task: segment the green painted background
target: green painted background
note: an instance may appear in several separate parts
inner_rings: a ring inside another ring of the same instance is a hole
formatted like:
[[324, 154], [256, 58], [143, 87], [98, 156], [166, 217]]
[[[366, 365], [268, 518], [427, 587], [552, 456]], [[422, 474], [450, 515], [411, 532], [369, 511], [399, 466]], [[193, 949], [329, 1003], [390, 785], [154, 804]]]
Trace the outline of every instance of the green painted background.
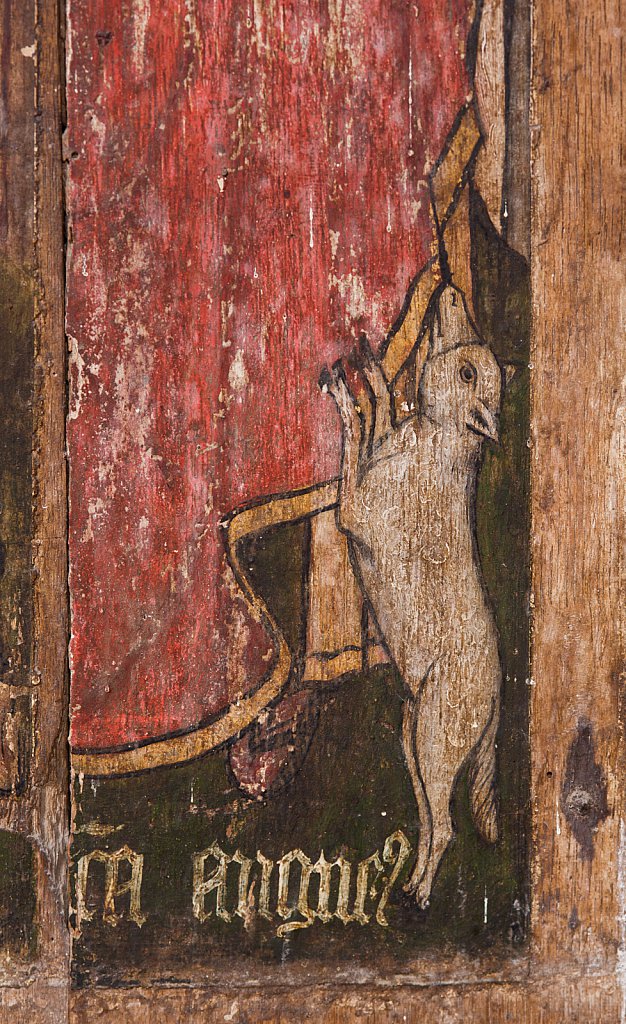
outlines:
[[[33, 314], [33, 281], [27, 274], [5, 259], [0, 259], [0, 688], [0, 720], [6, 714], [19, 715], [24, 725], [19, 734], [19, 750], [16, 777], [0, 774], [0, 795], [23, 794], [27, 783], [30, 755], [29, 729], [30, 699], [26, 693], [11, 697], [11, 686], [29, 686], [32, 666], [32, 519], [33, 351], [34, 337]], [[35, 907], [35, 876], [32, 848], [24, 837], [0, 830], [0, 947], [18, 957], [31, 957], [36, 945]]]

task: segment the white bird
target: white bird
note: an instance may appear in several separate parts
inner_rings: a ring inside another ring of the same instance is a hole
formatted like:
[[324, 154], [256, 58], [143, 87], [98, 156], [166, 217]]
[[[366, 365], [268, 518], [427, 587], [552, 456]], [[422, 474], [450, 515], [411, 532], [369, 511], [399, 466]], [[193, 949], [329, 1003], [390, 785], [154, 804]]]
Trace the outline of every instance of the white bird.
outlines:
[[450, 284], [437, 290], [430, 305], [429, 351], [416, 384], [417, 412], [395, 426], [390, 389], [381, 367], [365, 343], [360, 364], [373, 396], [362, 419], [339, 363], [322, 373], [319, 384], [334, 397], [343, 423], [343, 450], [337, 522], [349, 540], [354, 570], [390, 654], [406, 686], [402, 744], [416, 799], [420, 827], [416, 862], [406, 887], [422, 908], [428, 904], [435, 874], [453, 834], [451, 800], [461, 769], [469, 767], [471, 807], [476, 827], [489, 843], [498, 839], [494, 781], [495, 745], [500, 706], [501, 671], [496, 627], [484, 586], [475, 535], [475, 495], [483, 441], [498, 441], [498, 417], [504, 380], [501, 367], [472, 324], [461, 293]]

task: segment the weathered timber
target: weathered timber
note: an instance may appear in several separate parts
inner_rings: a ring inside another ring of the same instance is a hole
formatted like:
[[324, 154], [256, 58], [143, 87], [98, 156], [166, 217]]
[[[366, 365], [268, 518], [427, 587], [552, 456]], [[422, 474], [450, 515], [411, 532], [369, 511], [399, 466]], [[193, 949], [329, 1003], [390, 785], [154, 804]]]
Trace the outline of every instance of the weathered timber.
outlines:
[[69, 941], [66, 921], [67, 775], [67, 697], [66, 693], [67, 599], [64, 438], [65, 342], [63, 326], [63, 228], [61, 138], [63, 45], [60, 7], [56, 2], [36, 3], [8, 0], [1, 5], [2, 132], [0, 138], [0, 301], [3, 312], [0, 441], [2, 451], [0, 529], [4, 547], [0, 593], [1, 666], [0, 675], [0, 869], [2, 873], [2, 983], [21, 987], [3, 991], [3, 1019], [59, 1020], [67, 1005], [67, 956]]
[[[624, 859], [624, 691], [626, 644], [624, 611], [626, 350], [624, 346], [623, 277], [624, 216], [622, 162], [624, 82], [620, 69], [621, 2], [567, 5], [554, 0], [534, 10], [532, 126], [533, 244], [532, 267], [533, 315], [533, 374], [531, 451], [534, 633], [532, 647], [532, 702], [531, 735], [534, 817], [533, 934], [538, 956], [548, 961], [600, 962], [614, 966], [623, 935]], [[571, 754], [582, 729], [593, 741], [594, 752], [584, 771], [578, 758], [578, 812], [561, 805], [572, 794], [568, 774], [576, 773], [577, 758]], [[605, 779], [609, 814], [604, 809], [598, 778]], [[587, 816], [594, 826], [581, 833], [580, 818]]]
[[251, 992], [236, 988], [215, 991], [198, 989], [184, 991], [163, 987], [157, 992], [141, 988], [113, 991], [94, 990], [72, 994], [71, 1024], [83, 1024], [93, 1018], [108, 1024], [122, 1020], [138, 1024], [170, 1024], [171, 1020], [205, 1021], [231, 1020], [240, 1024], [292, 1024], [295, 1020], [315, 1024], [359, 1024], [364, 1020], [380, 1024], [454, 1024], [469, 1021], [483, 1024], [576, 1024], [619, 1023], [621, 995], [615, 975], [574, 975], [570, 974], [538, 980], [525, 979], [514, 983], [488, 984], [443, 984], [409, 987], [399, 984], [367, 989], [348, 985], [342, 989], [327, 989], [305, 983], [295, 992], [260, 987]]
[[[228, 965], [202, 955], [190, 964], [183, 933], [164, 934], [161, 904], [169, 914], [167, 880], [184, 855], [197, 852], [202, 814], [215, 823], [220, 814], [205, 798], [213, 785], [240, 801], [217, 755], [199, 771], [188, 765], [138, 780], [76, 781], [76, 807], [88, 791], [90, 813], [78, 818], [74, 857], [95, 868], [83, 923], [94, 939], [75, 960], [75, 990], [68, 1001], [68, 934], [65, 922], [67, 815], [67, 590], [64, 440], [65, 366], [60, 128], [62, 27], [57, 1], [4, 2], [1, 85], [6, 133], [0, 139], [1, 240], [0, 300], [6, 316], [2, 386], [3, 446], [1, 527], [9, 567], [0, 581], [0, 620], [4, 647], [0, 699], [4, 753], [0, 767], [1, 942], [7, 955], [0, 990], [0, 1021], [38, 1024], [230, 1020], [238, 1024], [287, 1024], [295, 1019], [325, 1024], [446, 1022], [619, 1024], [625, 1020], [624, 945], [626, 838], [623, 799], [626, 618], [623, 599], [626, 540], [626, 369], [619, 306], [623, 233], [619, 172], [623, 110], [618, 58], [620, 2], [568, 5], [558, 0], [536, 6], [533, 25], [532, 184], [532, 384], [530, 433], [533, 573], [529, 603], [533, 608], [532, 669], [525, 683], [531, 698], [532, 908], [530, 945], [455, 948], [456, 923], [434, 908], [445, 946], [416, 943], [404, 964], [372, 945], [369, 967], [334, 961], [324, 935], [309, 959], [284, 964], [247, 958]], [[488, 256], [504, 244], [492, 227], [498, 211], [496, 177], [486, 171], [485, 196], [471, 195], [473, 260], [484, 268], [473, 301], [482, 331], [501, 357], [522, 363], [526, 310], [522, 263]], [[528, 255], [527, 5], [509, 2], [503, 6], [508, 53], [504, 235], [514, 250]], [[523, 665], [523, 629], [507, 631], [507, 610], [525, 588], [522, 571], [509, 591], [497, 591], [497, 569], [505, 556], [503, 522], [493, 532], [486, 509], [507, 475], [493, 458], [482, 471], [478, 534], [488, 585], [496, 589], [498, 623], [510, 647], [507, 665]], [[298, 565], [311, 539], [297, 522], [277, 562], [277, 533], [246, 539], [241, 551], [262, 593], [278, 567], [284, 578], [271, 609], [279, 616], [298, 593]], [[525, 708], [504, 691], [513, 727], [502, 735], [508, 757], [517, 736], [520, 771], [501, 774], [506, 806], [523, 810], [527, 800]], [[345, 749], [358, 704], [348, 689], [338, 696], [329, 687], [324, 751]], [[366, 677], [365, 693], [389, 705], [380, 720], [392, 737], [402, 700], [398, 682], [386, 667]], [[439, 891], [453, 894], [453, 873], [474, 857], [466, 793], [460, 802], [457, 840]], [[263, 829], [262, 803], [245, 822], [234, 808], [230, 852]], [[123, 843], [150, 833], [164, 856], [160, 875]], [[503, 428], [523, 430], [527, 381], [518, 375]], [[528, 832], [505, 816], [511, 863], [522, 880], [528, 864], [527, 850], [510, 839]], [[515, 500], [525, 501], [523, 444], [512, 464]], [[410, 787], [389, 791], [397, 809], [411, 807]], [[128, 811], [124, 832], [107, 816], [116, 801]], [[297, 644], [302, 622], [285, 616], [287, 643]], [[148, 883], [143, 908], [136, 901], [140, 866]], [[112, 42], [104, 21], [96, 43], [101, 50]], [[502, 307], [506, 305], [507, 337], [497, 339]], [[495, 864], [482, 852], [475, 863], [489, 874]], [[279, 812], [287, 829], [292, 811], [288, 798]], [[227, 912], [234, 916], [238, 898], [229, 889]], [[121, 944], [124, 966], [110, 982]], [[502, 10], [492, 3], [489, 14], [497, 23]], [[356, 805], [360, 793], [344, 790]], [[522, 530], [513, 543], [525, 547]]]

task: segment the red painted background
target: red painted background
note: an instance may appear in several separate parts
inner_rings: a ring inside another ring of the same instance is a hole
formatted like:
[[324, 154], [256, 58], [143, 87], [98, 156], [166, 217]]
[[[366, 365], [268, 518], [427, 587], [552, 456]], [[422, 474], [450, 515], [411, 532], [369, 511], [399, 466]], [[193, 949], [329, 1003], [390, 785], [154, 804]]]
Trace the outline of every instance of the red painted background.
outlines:
[[266, 669], [270, 641], [250, 617], [226, 570], [218, 521], [242, 501], [330, 478], [338, 471], [340, 432], [335, 410], [316, 388], [321, 366], [347, 353], [362, 329], [378, 345], [399, 313], [409, 281], [430, 253], [431, 233], [425, 177], [468, 90], [463, 58], [469, 22], [468, 0], [343, 0], [279, 2], [266, 0], [71, 0], [69, 7], [69, 207], [72, 245], [68, 281], [68, 330], [72, 347], [68, 446], [70, 454], [73, 744], [94, 749], [129, 743], [191, 727], [255, 684]]

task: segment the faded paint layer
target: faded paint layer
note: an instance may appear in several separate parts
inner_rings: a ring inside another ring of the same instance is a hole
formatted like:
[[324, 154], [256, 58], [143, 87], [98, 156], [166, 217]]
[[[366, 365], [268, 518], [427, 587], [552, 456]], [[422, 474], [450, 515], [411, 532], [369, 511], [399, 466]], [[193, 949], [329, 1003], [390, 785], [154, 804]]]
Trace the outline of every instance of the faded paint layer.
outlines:
[[312, 484], [338, 474], [340, 441], [333, 410], [316, 388], [321, 367], [347, 352], [362, 329], [379, 345], [399, 312], [409, 281], [431, 254], [432, 235], [425, 178], [469, 89], [464, 61], [470, 4], [390, 3], [277, 5], [173, 0], [122, 2], [73, 0], [69, 5], [68, 143], [71, 160], [68, 196], [72, 243], [69, 277], [68, 331], [71, 341], [71, 393], [68, 441], [71, 467], [72, 735], [75, 747], [95, 749], [130, 744], [193, 727], [254, 686], [267, 671], [273, 646], [237, 592], [223, 552], [218, 524], [233, 508], [252, 498]]

